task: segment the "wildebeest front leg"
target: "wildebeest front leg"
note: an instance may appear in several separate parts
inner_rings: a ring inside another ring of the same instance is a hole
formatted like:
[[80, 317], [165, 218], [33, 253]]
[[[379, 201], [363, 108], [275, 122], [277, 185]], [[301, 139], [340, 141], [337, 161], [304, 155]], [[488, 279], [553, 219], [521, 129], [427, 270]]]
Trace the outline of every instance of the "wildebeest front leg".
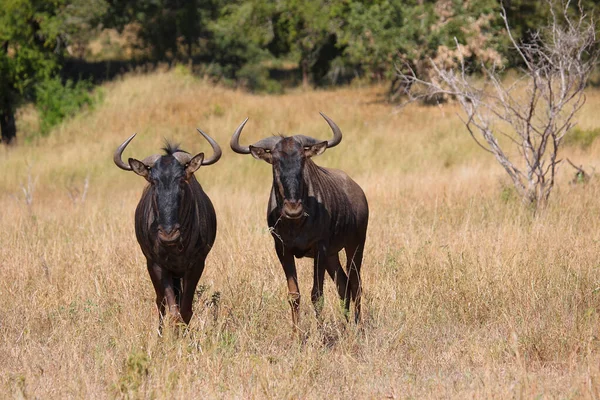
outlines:
[[165, 312], [165, 307], [164, 300], [166, 300], [166, 306], [171, 318], [176, 322], [181, 322], [181, 318], [173, 284], [173, 279], [170, 273], [158, 265], [153, 263], [148, 265], [148, 267], [157, 295], [157, 304], [162, 317], [164, 318]]
[[295, 332], [298, 330], [299, 316], [300, 292], [298, 284], [297, 275], [294, 257], [289, 251], [286, 251], [282, 244], [275, 239], [275, 246], [278, 257], [283, 267], [287, 282], [288, 290], [288, 301], [290, 305], [292, 314], [293, 329]]
[[195, 266], [190, 270], [186, 272], [183, 281], [183, 289], [181, 307], [181, 316], [183, 320], [188, 325], [193, 315], [192, 305], [196, 287], [199, 280], [202, 274], [204, 267], [204, 260], [202, 260], [200, 264]]
[[344, 307], [346, 314], [346, 318], [348, 318], [349, 307], [350, 299], [350, 295], [347, 291], [349, 290], [349, 285], [348, 278], [346, 274], [341, 265], [338, 254], [336, 254], [327, 258], [327, 271], [330, 276], [335, 283], [337, 288], [338, 294], [340, 298], [344, 303]]
[[147, 264], [148, 271], [156, 293], [156, 303], [157, 309], [159, 313], [159, 325], [158, 330], [160, 336], [162, 333], [162, 328], [165, 312], [164, 289], [161, 282], [161, 269], [155, 264], [148, 259]]
[[323, 291], [325, 271], [327, 266], [326, 248], [324, 244], [319, 244], [314, 261], [314, 265], [313, 286], [311, 294], [311, 301], [312, 301], [317, 319], [319, 319], [324, 305]]

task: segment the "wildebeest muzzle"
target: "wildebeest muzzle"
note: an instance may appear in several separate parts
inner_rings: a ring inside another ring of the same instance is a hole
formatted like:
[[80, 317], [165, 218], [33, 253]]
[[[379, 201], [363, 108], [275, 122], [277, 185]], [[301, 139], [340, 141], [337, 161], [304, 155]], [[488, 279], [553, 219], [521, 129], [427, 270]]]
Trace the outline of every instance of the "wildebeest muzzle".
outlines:
[[181, 235], [180, 228], [179, 224], [175, 224], [174, 226], [169, 229], [161, 226], [158, 227], [158, 238], [161, 244], [165, 245], [170, 246], [178, 244]]
[[297, 219], [301, 218], [304, 214], [304, 209], [303, 205], [302, 200], [289, 200], [285, 199], [283, 203], [282, 213], [285, 218], [292, 219]]

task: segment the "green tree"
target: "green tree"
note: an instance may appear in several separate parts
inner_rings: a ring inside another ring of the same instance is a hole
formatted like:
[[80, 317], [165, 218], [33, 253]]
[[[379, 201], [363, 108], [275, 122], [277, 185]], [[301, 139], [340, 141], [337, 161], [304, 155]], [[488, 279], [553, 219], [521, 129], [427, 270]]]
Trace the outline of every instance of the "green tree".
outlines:
[[344, 3], [340, 1], [308, 0], [284, 0], [277, 3], [276, 17], [273, 21], [276, 26], [275, 28], [284, 41], [288, 43], [290, 57], [298, 62], [302, 73], [303, 86], [308, 86], [311, 82], [311, 72], [320, 60], [331, 60], [335, 55], [337, 33], [342, 23], [346, 7]]
[[344, 63], [356, 67], [368, 80], [391, 80], [394, 88], [395, 65], [407, 65], [425, 74], [430, 65], [429, 60], [434, 59], [452, 61], [456, 38], [469, 52], [467, 61], [483, 57], [489, 62], [502, 62], [502, 57], [498, 50], [502, 48], [501, 36], [496, 34], [502, 29], [496, 0], [475, 0], [468, 2], [453, 0], [408, 1], [394, 0], [377, 0], [369, 2], [350, 2], [344, 25], [339, 29], [339, 43], [344, 48], [343, 57]]
[[268, 59], [276, 59], [296, 62], [301, 69], [303, 85], [307, 86], [311, 83], [316, 83], [328, 70], [330, 61], [341, 53], [337, 45], [337, 32], [342, 23], [347, 1], [337, 0], [330, 1], [318, 0], [283, 0], [275, 2], [266, 2], [258, 0], [231, 1], [223, 7], [221, 16], [214, 26], [214, 43], [221, 48], [226, 44], [236, 44], [225, 49], [233, 49], [236, 55], [244, 54], [246, 59], [246, 69], [250, 69], [248, 63], [261, 63]]
[[212, 62], [217, 63], [226, 77], [231, 78], [239, 78], [239, 73], [253, 65], [255, 69], [264, 62], [272, 58], [268, 46], [273, 37], [271, 19], [275, 9], [273, 3], [256, 0], [238, 2], [233, 1], [221, 7], [219, 17], [209, 25], [212, 36], [206, 47]]
[[14, 115], [17, 104], [22, 97], [30, 94], [35, 83], [48, 78], [56, 68], [57, 62], [56, 49], [60, 47], [61, 43], [53, 24], [57, 10], [56, 3], [43, 1], [21, 0], [7, 0], [0, 9], [0, 128], [2, 132], [2, 142], [9, 144], [16, 138], [16, 128]]
[[378, 0], [367, 3], [358, 1], [350, 2], [344, 25], [338, 30], [339, 45], [343, 47], [343, 54], [345, 63], [353, 66], [357, 66], [366, 74], [369, 79], [379, 80], [390, 78], [394, 72], [392, 67], [400, 52], [410, 47], [408, 41], [404, 36], [403, 28], [406, 23], [405, 15], [411, 6], [400, 0]]
[[72, 38], [84, 30], [102, 14], [101, 0], [81, 0], [68, 2], [64, 0], [45, 1], [41, 0], [5, 0], [0, 8], [0, 127], [3, 143], [9, 144], [16, 138], [15, 111], [20, 101], [34, 99], [36, 85], [51, 78], [57, 70], [67, 46]]
[[107, 0], [109, 4], [109, 10], [105, 15], [104, 22], [106, 26], [113, 27], [121, 30], [130, 23], [135, 23], [139, 25], [138, 35], [142, 42], [145, 49], [149, 51], [155, 60], [170, 60], [185, 59], [190, 60], [196, 55], [203, 55], [203, 42], [210, 38], [211, 34], [209, 27], [212, 21], [216, 20], [223, 5], [221, 0]]

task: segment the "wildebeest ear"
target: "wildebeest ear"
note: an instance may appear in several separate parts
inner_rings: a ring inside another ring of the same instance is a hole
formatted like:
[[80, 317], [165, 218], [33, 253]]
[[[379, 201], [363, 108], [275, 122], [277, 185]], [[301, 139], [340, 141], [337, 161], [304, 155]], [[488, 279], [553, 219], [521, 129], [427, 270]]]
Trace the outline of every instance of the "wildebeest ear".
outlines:
[[304, 147], [304, 153], [306, 157], [311, 157], [316, 156], [321, 154], [326, 150], [327, 146], [327, 141], [323, 141], [323, 142]]
[[250, 145], [249, 147], [250, 151], [254, 158], [266, 161], [266, 162], [271, 164], [272, 162], [272, 155], [270, 150], [261, 147], [257, 147]]
[[136, 159], [130, 158], [128, 160], [129, 165], [131, 166], [133, 171], [138, 175], [142, 176], [148, 180], [149, 178], [149, 174], [150, 168], [144, 164], [144, 163]]
[[189, 179], [200, 167], [201, 166], [204, 159], [204, 153], [200, 153], [195, 156], [187, 163], [185, 167], [186, 179]]

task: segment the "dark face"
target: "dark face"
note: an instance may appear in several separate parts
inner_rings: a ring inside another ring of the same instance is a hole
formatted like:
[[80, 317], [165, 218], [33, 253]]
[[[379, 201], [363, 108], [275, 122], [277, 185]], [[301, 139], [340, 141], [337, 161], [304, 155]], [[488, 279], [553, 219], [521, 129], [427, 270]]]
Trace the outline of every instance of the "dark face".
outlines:
[[272, 152], [272, 157], [273, 175], [275, 188], [279, 195], [279, 199], [283, 201], [282, 213], [284, 217], [291, 219], [296, 219], [302, 217], [304, 212], [303, 206], [304, 194], [304, 181], [303, 172], [306, 158], [304, 155], [302, 146], [292, 138], [285, 138], [277, 143]]
[[282, 216], [289, 219], [298, 219], [304, 216], [304, 202], [307, 195], [305, 191], [304, 167], [306, 162], [306, 159], [314, 155], [321, 154], [326, 148], [327, 143], [323, 142], [307, 146], [303, 146], [300, 142], [293, 137], [287, 137], [280, 140], [270, 149], [251, 146], [250, 149], [255, 158], [262, 159], [272, 164], [273, 170], [273, 185], [278, 201], [282, 209]]
[[129, 163], [135, 173], [145, 177], [152, 186], [153, 206], [155, 213], [155, 218], [158, 224], [158, 238], [162, 244], [167, 245], [177, 244], [181, 235], [180, 228], [180, 210], [188, 183], [193, 174], [201, 165], [204, 155], [200, 153], [191, 159], [187, 164], [183, 166], [173, 155], [166, 155], [161, 157], [150, 167], [135, 159], [129, 159]]
[[162, 156], [150, 171], [149, 180], [153, 187], [153, 194], [157, 213], [158, 229], [158, 236], [161, 241], [166, 244], [176, 242], [180, 235], [179, 214], [180, 205], [183, 195], [183, 190], [185, 183], [185, 168], [172, 156]]

